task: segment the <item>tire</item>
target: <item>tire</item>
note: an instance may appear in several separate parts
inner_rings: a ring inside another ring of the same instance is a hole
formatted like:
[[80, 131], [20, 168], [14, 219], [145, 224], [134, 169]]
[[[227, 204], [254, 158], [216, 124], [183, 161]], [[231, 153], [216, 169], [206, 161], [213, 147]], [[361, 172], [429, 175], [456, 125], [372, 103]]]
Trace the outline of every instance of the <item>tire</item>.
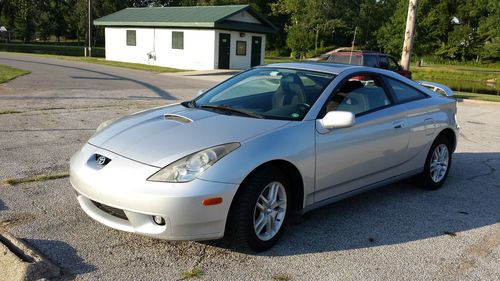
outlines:
[[449, 172], [452, 162], [452, 147], [448, 139], [440, 134], [436, 139], [432, 145], [427, 156], [425, 164], [424, 171], [420, 174], [415, 177], [417, 184], [424, 189], [433, 190], [439, 189], [445, 182]]
[[[261, 252], [267, 250], [277, 243], [287, 224], [292, 205], [289, 180], [286, 177], [279, 169], [272, 167], [264, 169], [258, 171], [252, 175], [242, 184], [232, 204], [229, 215], [228, 224], [226, 230], [227, 238], [241, 246], [256, 252]], [[275, 196], [270, 195], [274, 191]]]

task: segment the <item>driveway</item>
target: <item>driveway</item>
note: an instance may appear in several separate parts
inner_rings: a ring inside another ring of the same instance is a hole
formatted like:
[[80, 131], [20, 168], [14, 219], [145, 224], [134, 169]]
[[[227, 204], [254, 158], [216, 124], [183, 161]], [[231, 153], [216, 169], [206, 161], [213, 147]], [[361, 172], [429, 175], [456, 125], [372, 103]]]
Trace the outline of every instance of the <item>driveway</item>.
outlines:
[[[167, 242], [113, 230], [88, 218], [79, 207], [67, 178], [14, 185], [0, 185], [0, 224], [38, 250], [64, 270], [63, 279], [94, 280], [178, 280], [192, 268], [200, 269], [204, 280], [488, 280], [499, 280], [500, 272], [500, 133], [500, 104], [461, 102], [458, 117], [461, 128], [461, 136], [447, 184], [439, 191], [423, 191], [406, 182], [399, 182], [313, 211], [291, 225], [278, 245], [265, 253], [251, 254], [238, 252], [221, 242]], [[0, 179], [52, 174], [67, 171], [69, 158], [92, 134], [101, 121], [150, 107], [192, 98], [198, 90], [210, 87], [214, 82], [204, 79], [150, 73], [82, 63], [0, 53], [0, 63], [30, 70], [31, 74], [0, 86]]]

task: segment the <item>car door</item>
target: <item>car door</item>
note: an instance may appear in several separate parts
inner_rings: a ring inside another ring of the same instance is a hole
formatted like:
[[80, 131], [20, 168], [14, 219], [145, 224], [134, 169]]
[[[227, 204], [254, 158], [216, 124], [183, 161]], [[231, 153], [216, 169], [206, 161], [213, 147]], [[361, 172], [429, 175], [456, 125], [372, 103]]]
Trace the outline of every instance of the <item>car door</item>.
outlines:
[[318, 128], [315, 132], [316, 152], [316, 161], [315, 198], [316, 202], [351, 191], [395, 175], [396, 167], [405, 161], [409, 138], [409, 131], [406, 125], [407, 119], [404, 105], [395, 104], [382, 79], [374, 74], [361, 73], [350, 76], [339, 85], [324, 106], [322, 113], [317, 117], [322, 118], [326, 112], [334, 110], [341, 111], [349, 111], [355, 114], [356, 122], [354, 126], [348, 128], [336, 129], [324, 132]]

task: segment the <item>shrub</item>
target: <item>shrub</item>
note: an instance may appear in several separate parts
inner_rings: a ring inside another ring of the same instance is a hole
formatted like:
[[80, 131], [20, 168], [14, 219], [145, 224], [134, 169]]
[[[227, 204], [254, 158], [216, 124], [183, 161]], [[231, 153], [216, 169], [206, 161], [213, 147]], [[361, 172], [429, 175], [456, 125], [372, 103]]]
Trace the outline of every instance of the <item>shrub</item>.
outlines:
[[[62, 45], [40, 44], [22, 44], [4, 43], [0, 43], [0, 51], [13, 52], [31, 53], [44, 54], [61, 55], [72, 56], [84, 56], [84, 47], [80, 46], [66, 46]], [[92, 57], [104, 57], [105, 53], [104, 48], [100, 47], [92, 47]]]

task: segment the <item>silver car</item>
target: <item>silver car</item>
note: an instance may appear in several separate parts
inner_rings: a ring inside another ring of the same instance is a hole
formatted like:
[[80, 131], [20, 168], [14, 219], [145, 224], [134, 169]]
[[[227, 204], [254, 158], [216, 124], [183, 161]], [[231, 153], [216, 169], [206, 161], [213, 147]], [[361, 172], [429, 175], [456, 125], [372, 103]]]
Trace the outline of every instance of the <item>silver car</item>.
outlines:
[[293, 213], [302, 213], [389, 183], [413, 176], [423, 188], [436, 189], [442, 186], [448, 174], [458, 135], [455, 100], [434, 92], [441, 90], [447, 95], [453, 94], [447, 87], [438, 84], [412, 81], [394, 72], [358, 66], [321, 63], [282, 63], [249, 69], [217, 85], [190, 101], [154, 108], [101, 124], [92, 138], [71, 159], [70, 178], [81, 207], [90, 217], [112, 228], [168, 240], [208, 240], [231, 236], [254, 251], [264, 251], [276, 243]]

